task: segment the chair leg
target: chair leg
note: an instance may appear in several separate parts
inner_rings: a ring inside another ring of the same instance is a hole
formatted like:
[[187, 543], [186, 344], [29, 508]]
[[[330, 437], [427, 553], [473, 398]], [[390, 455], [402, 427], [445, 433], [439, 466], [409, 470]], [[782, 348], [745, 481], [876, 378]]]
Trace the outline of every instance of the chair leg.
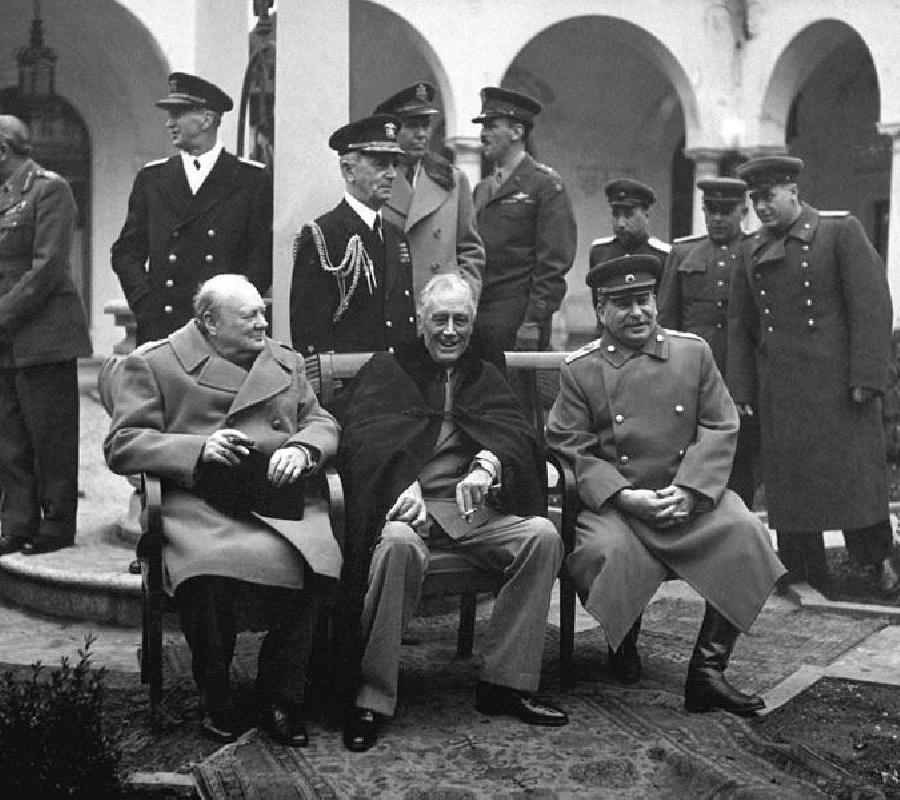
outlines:
[[162, 690], [162, 609], [156, 604], [151, 602], [147, 611], [147, 619], [144, 628], [147, 677], [151, 710], [151, 721], [153, 730], [158, 731], [161, 727], [162, 716], [161, 712]]
[[458, 630], [457, 655], [462, 658], [470, 658], [473, 652], [477, 595], [473, 592], [466, 592], [461, 595], [460, 606], [460, 618]]
[[576, 606], [576, 598], [574, 585], [567, 574], [560, 577], [560, 672], [559, 677], [560, 691], [565, 692], [573, 685], [574, 633]]

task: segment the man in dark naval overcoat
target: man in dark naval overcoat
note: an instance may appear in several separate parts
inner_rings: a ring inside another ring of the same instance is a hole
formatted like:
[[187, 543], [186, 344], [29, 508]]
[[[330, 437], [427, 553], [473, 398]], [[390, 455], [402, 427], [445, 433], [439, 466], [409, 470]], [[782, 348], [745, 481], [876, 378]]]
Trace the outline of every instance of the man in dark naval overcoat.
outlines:
[[290, 293], [290, 321], [293, 346], [304, 355], [320, 352], [342, 352], [391, 351], [417, 336], [410, 247], [403, 231], [382, 218], [381, 209], [390, 196], [402, 150], [396, 142], [400, 121], [392, 115], [375, 115], [345, 125], [330, 136], [329, 146], [339, 154], [341, 172], [346, 187], [343, 199], [334, 209], [304, 225], [295, 240], [293, 275]]
[[[656, 201], [655, 191], [649, 186], [631, 178], [618, 178], [608, 183], [604, 189], [610, 209], [613, 235], [597, 238], [592, 242], [589, 259], [588, 277], [592, 268], [602, 262], [628, 254], [647, 254], [655, 256], [663, 265], [671, 249], [670, 244], [650, 235], [650, 208]], [[596, 290], [591, 289], [592, 299], [595, 309], [598, 299]]]
[[538, 101], [521, 93], [493, 87], [482, 89], [482, 112], [473, 121], [482, 124], [481, 136], [483, 156], [494, 165], [491, 174], [477, 184], [474, 194], [478, 230], [484, 240], [486, 263], [476, 326], [477, 335], [488, 347], [503, 350], [544, 350], [548, 348], [552, 330], [552, 316], [561, 304], [567, 288], [565, 276], [574, 261], [577, 231], [572, 205], [561, 178], [552, 168], [537, 161], [526, 152], [526, 142], [542, 106]]
[[73, 545], [76, 532], [79, 430], [79, 401], [76, 359], [92, 353], [83, 306], [73, 281], [69, 261], [77, 211], [72, 191], [64, 179], [31, 160], [28, 130], [19, 118], [0, 114], [0, 491], [3, 495], [0, 510], [0, 555], [24, 550], [35, 554]]
[[201, 283], [216, 274], [243, 273], [262, 294], [270, 288], [272, 272], [272, 183], [262, 164], [227, 153], [217, 136], [222, 114], [233, 109], [232, 99], [215, 85], [195, 76], [179, 72], [169, 75], [169, 94], [155, 104], [169, 113], [165, 123], [180, 154], [148, 163], [138, 172], [130, 196], [125, 223], [111, 251], [111, 264], [137, 322], [137, 344], [165, 337], [191, 319], [193, 296]]
[[[658, 298], [659, 324], [667, 328], [693, 333], [701, 337], [710, 345], [719, 371], [725, 376], [727, 344], [727, 325], [730, 289], [734, 272], [742, 267], [743, 220], [747, 212], [746, 200], [747, 184], [740, 179], [722, 177], [700, 181], [697, 185], [703, 193], [703, 209], [708, 233], [679, 238], [674, 241], [664, 267]], [[743, 416], [736, 451], [728, 486], [739, 495], [746, 505], [752, 508], [756, 483], [756, 466], [759, 448], [759, 430], [756, 416]]]
[[689, 584], [707, 600], [705, 613], [689, 665], [685, 691], [685, 708], [695, 713], [717, 709], [750, 716], [763, 707], [763, 699], [742, 693], [729, 684], [723, 675], [740, 630], [746, 633], [784, 570], [773, 550], [766, 528], [727, 485], [738, 432], [738, 416], [707, 343], [698, 336], [660, 328], [653, 291], [662, 270], [657, 258], [631, 254], [594, 266], [588, 284], [599, 292], [598, 312], [604, 325], [604, 335], [569, 356], [561, 369], [560, 392], [549, 416], [547, 443], [573, 466], [582, 507], [577, 517], [575, 546], [565, 563], [585, 608], [603, 625], [609, 645], [611, 673], [626, 684], [640, 679], [641, 664], [636, 645], [642, 611], [670, 571]]
[[476, 301], [480, 297], [485, 257], [482, 241], [476, 229], [475, 212], [469, 182], [464, 173], [429, 148], [434, 120], [440, 111], [434, 103], [435, 89], [431, 84], [421, 81], [399, 91], [380, 104], [373, 113], [393, 114], [401, 121], [396, 141], [404, 152], [389, 198], [382, 209], [382, 217], [403, 230], [408, 239], [412, 258], [414, 298], [418, 298], [426, 283], [436, 274], [451, 273], [458, 274], [469, 283]]
[[759, 414], [762, 438], [762, 473], [770, 524], [777, 532], [779, 553], [793, 580], [807, 580], [815, 586], [829, 587], [822, 530], [842, 528], [850, 557], [862, 565], [871, 565], [875, 582], [885, 591], [896, 591], [900, 582], [890, 560], [892, 545], [881, 403], [891, 351], [892, 306], [884, 267], [858, 220], [846, 211], [822, 212], [801, 201], [796, 182], [803, 160], [788, 156], [754, 158], [737, 168], [738, 174], [750, 185], [752, 201], [763, 228], [745, 242], [745, 267], [733, 276], [727, 374], [730, 391], [741, 412]]

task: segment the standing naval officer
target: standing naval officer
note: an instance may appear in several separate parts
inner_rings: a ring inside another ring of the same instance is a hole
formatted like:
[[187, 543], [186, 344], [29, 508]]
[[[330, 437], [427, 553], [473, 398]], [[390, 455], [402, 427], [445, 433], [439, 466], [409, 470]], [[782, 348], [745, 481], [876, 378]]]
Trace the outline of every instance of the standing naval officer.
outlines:
[[192, 299], [199, 284], [219, 273], [243, 273], [262, 294], [270, 288], [272, 269], [272, 183], [262, 164], [228, 154], [217, 136], [222, 114], [234, 108], [231, 98], [217, 86], [198, 77], [178, 72], [169, 75], [169, 94], [155, 104], [169, 113], [165, 123], [180, 154], [148, 163], [138, 173], [130, 195], [126, 220], [112, 251], [112, 264], [137, 323], [137, 344], [163, 338], [193, 318]]
[[37, 554], [73, 545], [76, 529], [79, 432], [79, 401], [76, 358], [92, 355], [83, 307], [71, 276], [69, 258], [77, 211], [71, 189], [64, 179], [33, 162], [27, 127], [15, 116], [0, 115], [0, 489], [3, 495], [0, 510], [0, 555], [23, 550]]
[[566, 291], [565, 276], [574, 261], [576, 245], [576, 225], [570, 200], [560, 177], [552, 168], [538, 162], [526, 152], [526, 142], [542, 104], [524, 94], [499, 88], [488, 87], [482, 90], [482, 112], [472, 121], [482, 124], [481, 138], [484, 157], [494, 165], [492, 173], [477, 184], [474, 196], [478, 229], [484, 241], [486, 261], [481, 298], [476, 319], [476, 333], [484, 345], [503, 350], [546, 350], [550, 343], [552, 315], [559, 308]]
[[762, 446], [762, 469], [770, 526], [776, 530], [780, 556], [793, 580], [806, 580], [819, 587], [829, 585], [822, 530], [842, 528], [851, 559], [872, 568], [876, 584], [889, 593], [900, 588], [900, 581], [891, 564], [892, 537], [888, 508], [888, 487], [881, 405], [891, 351], [892, 308], [885, 269], [858, 219], [844, 211], [822, 212], [801, 201], [796, 181], [804, 162], [790, 155], [754, 158], [738, 167], [737, 174], [750, 185], [752, 203], [763, 227], [745, 242], [745, 266], [734, 275], [729, 326], [727, 378], [731, 392], [741, 414], [759, 414]]
[[[747, 184], [741, 179], [722, 177], [697, 182], [703, 194], [703, 209], [708, 234], [683, 237], [674, 241], [664, 268], [658, 297], [659, 323], [664, 327], [697, 334], [709, 344], [720, 373], [726, 375], [727, 325], [730, 288], [734, 271], [742, 267], [742, 244], [745, 238], [741, 224], [747, 212], [746, 199]], [[752, 507], [756, 484], [755, 470], [759, 447], [759, 430], [756, 416], [743, 416], [734, 461], [728, 487], [737, 493], [748, 507]]]
[[381, 217], [381, 208], [390, 196], [402, 150], [396, 141], [400, 121], [392, 115], [375, 115], [347, 124], [331, 135], [328, 146], [340, 155], [340, 170], [346, 186], [343, 200], [332, 210], [303, 226], [295, 240], [293, 276], [290, 295], [290, 321], [293, 346], [304, 355], [320, 352], [347, 352], [388, 351], [416, 338], [415, 304], [412, 294], [412, 272], [409, 243], [401, 230]]
[[[619, 178], [608, 183], [604, 190], [610, 207], [613, 235], [596, 239], [592, 243], [589, 258], [588, 278], [592, 269], [600, 263], [629, 254], [648, 254], [654, 256], [664, 265], [670, 250], [670, 244], [649, 235], [650, 207], [656, 200], [655, 191], [644, 183], [628, 178]], [[591, 288], [594, 309], [598, 301], [597, 289]]]
[[441, 112], [434, 104], [435, 88], [427, 82], [419, 82], [401, 90], [380, 104], [373, 113], [394, 115], [401, 121], [396, 143], [402, 148], [401, 164], [392, 186], [391, 195], [381, 210], [383, 218], [402, 229], [408, 238], [412, 261], [414, 298], [418, 299], [426, 283], [436, 274], [456, 273], [469, 284], [476, 302], [480, 294], [485, 260], [484, 248], [476, 227], [475, 214], [469, 182], [464, 173], [429, 148], [433, 117]]

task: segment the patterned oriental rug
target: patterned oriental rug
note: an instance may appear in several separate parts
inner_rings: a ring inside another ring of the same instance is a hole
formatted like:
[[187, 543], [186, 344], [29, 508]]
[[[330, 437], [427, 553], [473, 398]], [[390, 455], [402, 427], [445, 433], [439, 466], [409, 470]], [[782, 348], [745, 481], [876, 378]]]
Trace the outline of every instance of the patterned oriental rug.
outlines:
[[[682, 690], [687, 663], [702, 614], [702, 602], [667, 598], [648, 607], [640, 643], [646, 674], [638, 688], [624, 689], [604, 680], [606, 642], [599, 629], [576, 635], [577, 688], [563, 696], [556, 692], [556, 630], [549, 627], [545, 650], [546, 695], [558, 701], [570, 714], [570, 725], [557, 729], [535, 728], [511, 718], [484, 717], [474, 709], [474, 688], [478, 659], [456, 660], [454, 615], [417, 619], [401, 657], [401, 704], [395, 717], [383, 726], [377, 745], [366, 754], [351, 754], [343, 748], [335, 714], [324, 712], [311, 725], [311, 746], [303, 751], [277, 746], [255, 728], [194, 768], [204, 795], [217, 800], [251, 798], [302, 798], [436, 800], [546, 800], [568, 798], [690, 800], [796, 800], [823, 796], [802, 770], [781, 771], [765, 758], [771, 748], [742, 720], [724, 713], [694, 715], [683, 712]], [[742, 637], [728, 674], [744, 690], [764, 691], [780, 682], [802, 664], [827, 664], [884, 623], [818, 614], [814, 625], [808, 613], [762, 612], [751, 636]], [[487, 605], [480, 609], [480, 620], [490, 613]]]

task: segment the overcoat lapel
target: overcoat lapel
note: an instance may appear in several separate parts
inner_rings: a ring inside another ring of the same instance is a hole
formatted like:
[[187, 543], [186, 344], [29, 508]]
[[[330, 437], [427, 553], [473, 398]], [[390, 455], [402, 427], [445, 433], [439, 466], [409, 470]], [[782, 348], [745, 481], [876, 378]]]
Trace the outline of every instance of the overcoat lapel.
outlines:
[[409, 207], [405, 230], [407, 234], [417, 222], [437, 210], [447, 199], [449, 192], [438, 185], [430, 178], [424, 170], [420, 170], [418, 182]]
[[214, 205], [229, 195], [236, 180], [236, 158], [227, 152], [222, 151], [213, 168], [199, 189], [196, 195], [192, 195], [179, 221], [179, 225], [184, 225], [206, 212]]
[[173, 216], [177, 219], [181, 218], [192, 199], [190, 188], [182, 164], [181, 156], [171, 156], [162, 168], [163, 174], [162, 179], [158, 185], [159, 193], [173, 212]]
[[393, 182], [391, 195], [386, 205], [399, 216], [404, 220], [404, 230], [408, 232], [410, 225], [408, 219], [413, 199], [413, 191], [406, 179], [398, 174], [394, 182]]
[[274, 355], [271, 345], [267, 344], [266, 348], [259, 354], [241, 386], [229, 410], [229, 416], [254, 405], [261, 403], [286, 390], [290, 387], [293, 377], [293, 365], [289, 365], [286, 359]]

